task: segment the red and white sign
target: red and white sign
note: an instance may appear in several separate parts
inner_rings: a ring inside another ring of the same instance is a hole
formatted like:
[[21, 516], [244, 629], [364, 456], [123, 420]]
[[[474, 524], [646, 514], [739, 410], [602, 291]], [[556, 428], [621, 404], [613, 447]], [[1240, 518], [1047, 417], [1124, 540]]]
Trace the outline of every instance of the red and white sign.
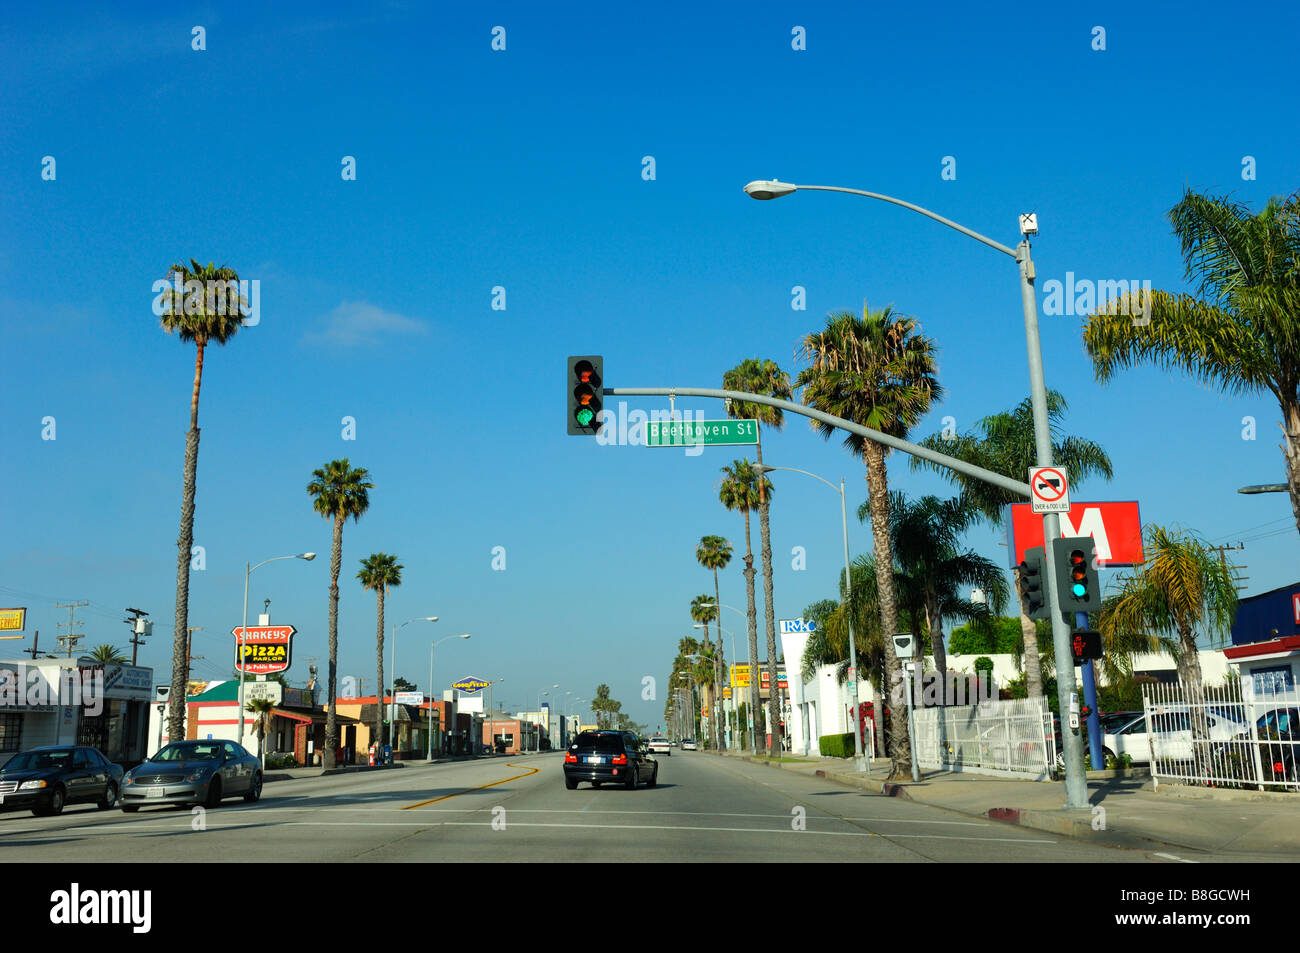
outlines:
[[[1068, 512], [1060, 514], [1060, 528], [1062, 537], [1093, 537], [1097, 560], [1108, 567], [1140, 565], [1144, 560], [1140, 517], [1137, 501], [1107, 502], [1075, 502]], [[1008, 525], [1012, 567], [1022, 561], [1026, 550], [1044, 545], [1042, 516], [1034, 513], [1030, 504], [1011, 504]], [[1300, 604], [1296, 617], [1300, 622]]]
[[1032, 506], [1033, 512], [1040, 514], [1056, 512], [1063, 513], [1069, 511], [1068, 479], [1064, 468], [1057, 466], [1050, 467], [1029, 467], [1029, 485], [1031, 490]]
[[1300, 594], [1293, 594], [1293, 608], [1295, 621], [1296, 625], [1300, 626]]
[[297, 629], [291, 625], [279, 626], [236, 627], [232, 630], [236, 640], [236, 672], [242, 669], [245, 674], [262, 675], [284, 672], [290, 667], [292, 638]]

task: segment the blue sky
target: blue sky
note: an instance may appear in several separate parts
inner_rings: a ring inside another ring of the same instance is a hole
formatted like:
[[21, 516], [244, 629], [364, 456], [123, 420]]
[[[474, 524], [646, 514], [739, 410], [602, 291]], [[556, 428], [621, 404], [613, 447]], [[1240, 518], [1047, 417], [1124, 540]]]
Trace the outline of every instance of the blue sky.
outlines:
[[[561, 366], [566, 354], [603, 353], [608, 386], [720, 386], [721, 373], [745, 357], [768, 357], [797, 373], [796, 344], [833, 310], [894, 305], [936, 338], [945, 399], [915, 433], [935, 433], [949, 415], [961, 430], [1029, 394], [1015, 263], [912, 212], [849, 196], [810, 192], [759, 204], [740, 192], [755, 177], [865, 188], [909, 199], [1014, 246], [1018, 212], [1036, 211], [1040, 304], [1045, 280], [1147, 278], [1158, 288], [1184, 289], [1183, 266], [1166, 217], [1186, 186], [1259, 205], [1300, 186], [1300, 128], [1283, 118], [1294, 97], [1295, 10], [1254, 14], [1201, 3], [1145, 11], [1108, 3], [966, 11], [825, 4], [633, 7], [389, 4], [369, 8], [316, 4], [287, 9], [198, 5], [110, 12], [90, 4], [5, 12], [0, 101], [0, 341], [7, 371], [0, 379], [1, 605], [25, 605], [44, 645], [68, 616], [53, 601], [85, 600], [85, 645], [126, 642], [121, 607], [137, 605], [158, 621], [142, 661], [168, 671], [183, 456], [195, 351], [163, 333], [150, 309], [153, 283], [178, 259], [223, 262], [261, 285], [260, 322], [208, 354], [203, 386], [195, 543], [205, 546], [207, 568], [192, 575], [190, 611], [200, 676], [228, 673], [246, 562], [309, 549], [328, 557], [330, 532], [304, 493], [313, 469], [342, 456], [372, 472], [372, 510], [345, 530], [340, 671], [374, 679], [375, 599], [353, 580], [360, 559], [376, 550], [399, 554], [406, 583], [389, 596], [389, 620], [436, 614], [442, 622], [402, 629], [397, 673], [424, 685], [430, 638], [473, 633], [438, 650], [438, 686], [465, 675], [505, 679], [496, 700], [529, 709], [552, 683], [585, 698], [603, 681], [636, 719], [658, 725], [663, 701], [640, 701], [643, 675], [665, 678], [693, 596], [713, 588], [692, 554], [700, 535], [724, 534], [743, 550], [743, 520], [717, 504], [719, 468], [741, 454], [606, 447], [564, 433]], [[1238, 496], [1237, 486], [1282, 479], [1275, 403], [1265, 395], [1231, 396], [1146, 368], [1097, 385], [1073, 315], [1041, 318], [1046, 381], [1069, 399], [1068, 430], [1102, 442], [1114, 459], [1115, 481], [1079, 487], [1079, 498], [1139, 499], [1144, 519], [1192, 527], [1216, 543], [1244, 541], [1251, 592], [1292, 582], [1299, 547], [1286, 495]], [[814, 480], [780, 473], [772, 523], [778, 619], [832, 594], [841, 557], [837, 498]], [[274, 563], [254, 573], [249, 604], [299, 628], [294, 679], [326, 651], [328, 560]], [[797, 419], [764, 440], [766, 461], [848, 479], [852, 508], [866, 495], [862, 464]], [[891, 484], [910, 493], [946, 492], [947, 484], [891, 456]], [[722, 579], [723, 602], [745, 607], [739, 558]], [[1000, 559], [999, 534], [980, 530], [970, 544]], [[681, 400], [677, 406], [722, 416], [717, 402]], [[853, 551], [869, 546], [866, 528], [853, 523]], [[206, 28], [206, 51], [191, 49], [193, 26]], [[343, 156], [356, 157], [356, 180], [340, 177]], [[806, 310], [791, 309], [793, 286], [806, 288]], [[793, 27], [806, 28], [806, 50], [791, 49]], [[56, 440], [41, 440], [44, 417], [56, 418]], [[792, 569], [793, 547], [806, 548], [807, 569]], [[490, 48], [496, 25], [506, 28], [506, 50]], [[356, 419], [356, 440], [342, 440], [343, 417]], [[945, 155], [956, 159], [956, 179], [940, 178]], [[43, 156], [55, 157], [56, 179], [42, 179]], [[506, 288], [505, 311], [491, 308], [495, 286]]]

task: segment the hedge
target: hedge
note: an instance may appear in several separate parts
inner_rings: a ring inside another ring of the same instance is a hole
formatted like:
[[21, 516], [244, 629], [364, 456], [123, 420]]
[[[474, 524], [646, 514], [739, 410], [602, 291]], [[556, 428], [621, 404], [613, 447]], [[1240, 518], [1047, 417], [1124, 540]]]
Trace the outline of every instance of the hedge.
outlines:
[[847, 758], [855, 756], [855, 744], [853, 732], [848, 733], [820, 736], [819, 741], [821, 756]]

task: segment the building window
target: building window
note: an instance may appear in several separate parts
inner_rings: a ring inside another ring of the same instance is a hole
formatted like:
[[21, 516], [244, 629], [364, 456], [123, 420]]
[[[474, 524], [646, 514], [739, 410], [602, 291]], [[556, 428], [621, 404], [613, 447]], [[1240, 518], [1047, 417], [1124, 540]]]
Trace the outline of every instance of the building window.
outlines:
[[1275, 694], [1294, 690], [1295, 685], [1293, 668], [1289, 665], [1279, 665], [1265, 668], [1254, 668], [1251, 673], [1255, 694], [1260, 695]]
[[0, 714], [0, 751], [20, 751], [21, 716], [17, 714]]

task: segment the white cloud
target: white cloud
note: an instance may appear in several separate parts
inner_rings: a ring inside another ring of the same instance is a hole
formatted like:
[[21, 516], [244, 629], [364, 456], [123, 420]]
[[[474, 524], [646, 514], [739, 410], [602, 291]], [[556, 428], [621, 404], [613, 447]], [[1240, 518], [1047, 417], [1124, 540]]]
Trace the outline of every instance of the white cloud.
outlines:
[[399, 314], [387, 311], [367, 302], [353, 301], [340, 303], [325, 317], [323, 329], [303, 334], [302, 343], [347, 347], [376, 345], [387, 335], [427, 335], [430, 329], [424, 322]]

